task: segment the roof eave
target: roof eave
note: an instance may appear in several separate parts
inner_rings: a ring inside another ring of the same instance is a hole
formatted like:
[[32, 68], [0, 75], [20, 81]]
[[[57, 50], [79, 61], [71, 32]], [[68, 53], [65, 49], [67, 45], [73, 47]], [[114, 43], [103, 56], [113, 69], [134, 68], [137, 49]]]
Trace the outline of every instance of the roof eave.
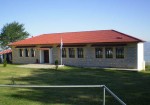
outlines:
[[[67, 45], [72, 44], [89, 44], [102, 43], [134, 43], [145, 42], [147, 41], [140, 40], [138, 41], [124, 41], [112, 42], [114, 41], [110, 42], [81, 42], [67, 43], [62, 43]], [[26, 46], [39, 45], [57, 45], [61, 43], [50, 43], [44, 44], [46, 43], [40, 44], [38, 44], [34, 43], [36, 44], [9, 44], [9, 46]]]

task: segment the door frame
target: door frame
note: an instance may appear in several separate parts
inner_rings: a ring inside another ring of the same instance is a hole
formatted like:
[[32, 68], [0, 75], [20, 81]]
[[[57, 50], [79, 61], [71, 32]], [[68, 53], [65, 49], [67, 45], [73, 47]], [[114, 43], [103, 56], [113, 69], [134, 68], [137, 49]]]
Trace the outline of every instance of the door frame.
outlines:
[[[44, 63], [44, 49], [41, 49], [40, 52], [40, 63]], [[47, 49], [49, 53], [49, 64], [52, 64], [52, 48], [48, 49]]]

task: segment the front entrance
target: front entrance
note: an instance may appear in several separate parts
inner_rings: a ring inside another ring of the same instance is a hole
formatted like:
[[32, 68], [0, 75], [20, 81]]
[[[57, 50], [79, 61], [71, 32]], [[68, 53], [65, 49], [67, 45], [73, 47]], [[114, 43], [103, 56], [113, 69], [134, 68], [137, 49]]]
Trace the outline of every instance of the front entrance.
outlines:
[[44, 50], [44, 63], [49, 63], [49, 50]]

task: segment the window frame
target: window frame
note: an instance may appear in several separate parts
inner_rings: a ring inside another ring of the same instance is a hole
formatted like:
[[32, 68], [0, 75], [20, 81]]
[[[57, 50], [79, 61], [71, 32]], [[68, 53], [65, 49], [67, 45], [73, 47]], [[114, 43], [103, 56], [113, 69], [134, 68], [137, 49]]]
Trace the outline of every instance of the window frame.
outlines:
[[[96, 47], [95, 50], [95, 58], [103, 58], [103, 48], [99, 47]], [[100, 50], [101, 50], [101, 51], [100, 52]]]
[[25, 57], [29, 57], [29, 49], [25, 48], [24, 51], [25, 49]]
[[62, 58], [66, 58], [67, 57], [67, 53], [66, 48], [62, 48]]
[[68, 48], [69, 50], [69, 58], [75, 58], [75, 48]]
[[78, 58], [84, 58], [84, 49], [82, 48], [77, 48], [77, 54]]
[[23, 49], [19, 49], [19, 57], [23, 57]]
[[35, 49], [31, 48], [30, 50], [31, 54], [31, 57], [35, 57]]
[[[119, 59], [124, 59], [125, 57], [125, 52], [124, 54], [125, 48], [123, 47], [116, 47], [115, 51], [116, 49], [116, 58]], [[120, 51], [119, 52], [119, 50], [120, 50]]]
[[[106, 47], [105, 50], [105, 58], [113, 58], [114, 50], [113, 52], [113, 47]], [[111, 51], [111, 52], [108, 51], [112, 50]]]

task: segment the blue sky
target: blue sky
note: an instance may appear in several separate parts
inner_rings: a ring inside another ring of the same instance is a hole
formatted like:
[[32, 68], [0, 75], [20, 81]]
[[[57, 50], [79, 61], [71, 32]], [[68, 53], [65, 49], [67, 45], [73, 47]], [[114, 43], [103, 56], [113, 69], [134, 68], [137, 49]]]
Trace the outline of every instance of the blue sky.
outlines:
[[42, 34], [47, 33], [66, 32], [79, 31], [98, 30], [113, 29], [142, 39], [150, 42], [150, 0], [0, 0], [0, 28], [2, 28], [6, 23], [10, 23], [11, 22], [16, 21], [25, 25], [25, 29], [33, 36]]

